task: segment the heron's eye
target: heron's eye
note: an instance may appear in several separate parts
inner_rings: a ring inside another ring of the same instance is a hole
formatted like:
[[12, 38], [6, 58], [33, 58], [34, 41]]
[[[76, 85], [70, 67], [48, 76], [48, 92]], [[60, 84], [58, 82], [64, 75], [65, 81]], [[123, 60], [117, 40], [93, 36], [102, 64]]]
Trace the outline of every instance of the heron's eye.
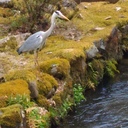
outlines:
[[57, 11], [54, 12], [58, 15], [59, 15], [59, 12]]

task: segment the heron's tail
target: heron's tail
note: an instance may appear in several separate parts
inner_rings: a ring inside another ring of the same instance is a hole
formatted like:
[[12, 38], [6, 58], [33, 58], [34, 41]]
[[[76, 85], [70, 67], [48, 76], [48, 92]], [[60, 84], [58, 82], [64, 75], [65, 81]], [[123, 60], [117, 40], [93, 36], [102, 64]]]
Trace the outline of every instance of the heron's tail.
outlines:
[[19, 55], [22, 54], [22, 50], [21, 52], [20, 48], [18, 48], [17, 51]]

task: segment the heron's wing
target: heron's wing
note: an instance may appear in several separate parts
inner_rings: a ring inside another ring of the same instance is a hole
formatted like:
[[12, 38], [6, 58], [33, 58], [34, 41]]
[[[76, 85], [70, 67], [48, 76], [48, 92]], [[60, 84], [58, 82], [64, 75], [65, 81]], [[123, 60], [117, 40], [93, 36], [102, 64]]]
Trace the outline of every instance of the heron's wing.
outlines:
[[21, 52], [27, 52], [39, 49], [41, 47], [42, 47], [45, 42], [45, 37], [44, 32], [40, 31], [38, 32], [37, 32], [34, 34], [33, 34], [27, 38], [27, 39], [20, 48], [19, 48]]

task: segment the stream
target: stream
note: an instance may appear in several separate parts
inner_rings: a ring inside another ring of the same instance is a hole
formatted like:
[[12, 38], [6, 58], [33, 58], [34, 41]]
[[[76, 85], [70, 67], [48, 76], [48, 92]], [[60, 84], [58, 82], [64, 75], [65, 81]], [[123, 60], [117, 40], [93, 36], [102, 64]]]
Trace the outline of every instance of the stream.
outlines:
[[86, 92], [85, 96], [87, 100], [88, 101], [83, 101], [76, 107], [75, 111], [69, 114], [68, 116], [59, 128], [128, 128], [128, 59], [123, 59], [119, 67], [120, 73], [121, 74], [116, 75], [116, 77], [112, 80], [106, 81], [108, 80], [103, 81], [98, 87], [96, 90], [97, 91], [90, 91]]

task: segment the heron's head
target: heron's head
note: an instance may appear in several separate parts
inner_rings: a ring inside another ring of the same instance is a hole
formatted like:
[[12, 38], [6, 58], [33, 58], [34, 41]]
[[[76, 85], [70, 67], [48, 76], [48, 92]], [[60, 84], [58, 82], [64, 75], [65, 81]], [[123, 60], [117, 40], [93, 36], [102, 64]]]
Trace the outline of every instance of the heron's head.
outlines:
[[57, 11], [54, 12], [54, 13], [56, 16], [57, 17], [62, 19], [69, 20], [66, 16], [64, 16], [61, 12], [57, 10]]

